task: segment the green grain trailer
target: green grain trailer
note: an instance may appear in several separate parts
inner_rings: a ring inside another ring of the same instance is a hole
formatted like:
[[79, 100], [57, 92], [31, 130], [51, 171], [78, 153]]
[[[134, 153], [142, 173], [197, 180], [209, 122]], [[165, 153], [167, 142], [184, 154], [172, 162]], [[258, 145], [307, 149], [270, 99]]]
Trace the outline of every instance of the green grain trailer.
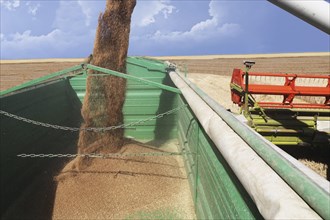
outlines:
[[[88, 69], [93, 69], [105, 75], [110, 74], [127, 79], [126, 101], [123, 109], [125, 129], [125, 136], [140, 141], [165, 142], [170, 139], [176, 139], [179, 144], [179, 151], [184, 159], [191, 192], [194, 202], [197, 219], [246, 219], [307, 217], [330, 219], [329, 182], [320, 177], [283, 152], [238, 120], [235, 116], [228, 112], [182, 75], [171, 63], [130, 56], [127, 60], [127, 75], [88, 64], [83, 64], [45, 76], [1, 92], [0, 100], [1, 108], [1, 213], [3, 217], [27, 190], [38, 192], [38, 186], [33, 184], [37, 177], [55, 174], [57, 167], [52, 165], [66, 162], [65, 155], [75, 155], [79, 128], [82, 120], [80, 112], [85, 92]], [[36, 209], [52, 210], [49, 204], [44, 204]], [[53, 182], [44, 181], [51, 188], [57, 189]], [[54, 155], [55, 159], [47, 156]], [[50, 166], [53, 170], [46, 170]]]

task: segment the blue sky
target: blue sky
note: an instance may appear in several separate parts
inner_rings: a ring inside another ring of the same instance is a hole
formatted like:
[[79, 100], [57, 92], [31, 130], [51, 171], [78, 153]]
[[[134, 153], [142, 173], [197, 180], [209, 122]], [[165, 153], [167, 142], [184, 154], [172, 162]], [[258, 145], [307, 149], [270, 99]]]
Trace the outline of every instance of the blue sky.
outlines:
[[[181, 0], [137, 0], [137, 5], [134, 11], [132, 22], [129, 55], [147, 55], [151, 56], [168, 55], [189, 55], [267, 53], [306, 52], [319, 52], [330, 51], [330, 44], [328, 35], [264, 0], [236, 1], [206, 0], [197, 1]], [[92, 1], [82, 0], [37, 1], [19, 0], [0, 0], [1, 4], [1, 59], [55, 58], [71, 58], [86, 57], [92, 52], [96, 26], [99, 13], [104, 10], [106, 0], [96, 0]]]

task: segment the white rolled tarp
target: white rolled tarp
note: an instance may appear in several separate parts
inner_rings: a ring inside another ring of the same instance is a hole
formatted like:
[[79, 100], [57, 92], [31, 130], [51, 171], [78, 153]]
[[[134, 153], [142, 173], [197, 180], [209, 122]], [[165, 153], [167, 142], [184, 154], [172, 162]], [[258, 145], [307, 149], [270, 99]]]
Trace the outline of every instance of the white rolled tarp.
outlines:
[[199, 96], [186, 84], [176, 72], [170, 72], [170, 76], [175, 85], [180, 89], [183, 95], [202, 126], [208, 135], [212, 140], [216, 146], [255, 203], [262, 216], [267, 219], [321, 219], [319, 215], [312, 210], [299, 195], [298, 195], [266, 164], [263, 159], [258, 156], [253, 149], [247, 145], [245, 141], [240, 138]]

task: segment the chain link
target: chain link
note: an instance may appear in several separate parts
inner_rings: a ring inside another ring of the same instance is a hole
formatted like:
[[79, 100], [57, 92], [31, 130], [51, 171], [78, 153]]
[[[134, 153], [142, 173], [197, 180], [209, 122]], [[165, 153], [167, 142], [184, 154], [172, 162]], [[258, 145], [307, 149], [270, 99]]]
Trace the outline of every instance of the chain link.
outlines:
[[131, 123], [114, 126], [97, 128], [98, 127], [80, 128], [63, 126], [46, 123], [41, 122], [33, 120], [18, 116], [2, 110], [0, 110], [0, 114], [1, 114], [10, 118], [11, 118], [31, 124], [48, 128], [51, 128], [59, 130], [69, 131], [76, 132], [81, 131], [102, 132], [118, 129], [122, 129], [141, 124], [172, 114], [178, 111], [187, 106], [188, 105], [183, 105], [176, 108], [170, 110], [166, 112], [158, 114], [158, 115], [150, 117], [151, 118], [144, 119], [137, 121]]
[[121, 153], [100, 154], [95, 153], [87, 154], [18, 154], [17, 157], [26, 158], [70, 158], [81, 157], [98, 158], [102, 158], [102, 159], [106, 158], [133, 157], [144, 156], [142, 157], [151, 156], [178, 156], [182, 155], [193, 154], [194, 153], [185, 152], [181, 151], [183, 152], [158, 152], [138, 153], [125, 153], [127, 154]]

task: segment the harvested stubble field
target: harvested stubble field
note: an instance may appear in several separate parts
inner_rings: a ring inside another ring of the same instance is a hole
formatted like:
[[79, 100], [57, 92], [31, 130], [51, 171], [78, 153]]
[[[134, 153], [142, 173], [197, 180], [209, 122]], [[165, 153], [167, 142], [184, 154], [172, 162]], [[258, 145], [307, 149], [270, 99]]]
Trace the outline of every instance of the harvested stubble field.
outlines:
[[[93, 165], [83, 172], [67, 179], [61, 180], [58, 185], [53, 212], [55, 218], [98, 218], [111, 217], [118, 218], [123, 217], [127, 218], [165, 216], [193, 218], [192, 204], [185, 202], [185, 212], [174, 213], [171, 211], [184, 204], [172, 202], [184, 198], [191, 202], [190, 198], [183, 197], [190, 193], [183, 190], [189, 187], [180, 159], [165, 157], [161, 159], [157, 158], [131, 158], [127, 160], [106, 161], [98, 160]], [[330, 66], [330, 53], [315, 53], [313, 54], [295, 54], [220, 56], [178, 57], [160, 57], [156, 59], [167, 60], [177, 64], [183, 72], [187, 68], [188, 77], [213, 98], [228, 109], [237, 112], [237, 107], [231, 103], [229, 84], [233, 68], [243, 68], [242, 61], [248, 59], [256, 61], [253, 71], [258, 72], [300, 73], [319, 74], [329, 74]], [[82, 63], [83, 59], [49, 59], [45, 60], [0, 61], [0, 91], [22, 83], [68, 67]], [[327, 155], [315, 152], [310, 149], [291, 148], [286, 150], [306, 165], [310, 167], [323, 176], [329, 178], [329, 159]], [[129, 207], [122, 209], [119, 203], [115, 202], [111, 210], [122, 210], [115, 215], [102, 204], [91, 203], [89, 199], [95, 199], [99, 194], [103, 201], [109, 199], [117, 202], [116, 196], [124, 196], [126, 190], [130, 190], [130, 195], [132, 200], [128, 201]], [[152, 192], [159, 192], [159, 189], [154, 188], [158, 184], [149, 184], [158, 182], [164, 187], [162, 193], [171, 196], [164, 200], [159, 200], [159, 196], [153, 197]], [[142, 152], [147, 151], [154, 151], [141, 146], [127, 146], [123, 148], [129, 152], [137, 150]], [[94, 195], [93, 198], [85, 198], [86, 193], [80, 194], [80, 190], [76, 188], [78, 182], [86, 190], [96, 190], [95, 192], [89, 191], [89, 195]], [[106, 191], [99, 192], [96, 184], [107, 182], [112, 184], [105, 186]], [[152, 202], [144, 207], [140, 206], [139, 197]], [[134, 178], [134, 184], [138, 178], [141, 183], [124, 186], [123, 182], [127, 183]], [[78, 204], [74, 202], [78, 200], [70, 200], [72, 193], [76, 196], [81, 196]], [[118, 187], [119, 194], [111, 194], [111, 187]], [[159, 207], [164, 206], [164, 210], [155, 211], [154, 205]], [[73, 213], [64, 210], [71, 210], [70, 206], [79, 211]], [[140, 170], [131, 170], [131, 165], [138, 168]], [[103, 210], [94, 211], [100, 207]]]
[[[164, 60], [168, 60], [177, 64], [183, 71], [186, 67], [189, 74], [206, 74], [210, 76], [231, 76], [233, 68], [243, 68], [242, 61], [248, 59], [256, 60], [256, 64], [251, 71], [260, 72], [296, 73], [323, 74], [329, 74], [330, 64], [330, 53], [300, 53], [294, 54], [251, 55], [209, 56], [171, 57], [152, 57], [154, 58]], [[65, 68], [82, 63], [85, 59], [42, 59], [38, 60], [0, 60], [0, 91], [22, 83]], [[228, 88], [229, 84], [225, 84], [225, 88]], [[218, 85], [219, 88], [224, 86]]]
[[[186, 67], [189, 74], [206, 74], [211, 77], [214, 76], [231, 76], [233, 68], [243, 68], [242, 61], [248, 59], [256, 60], [256, 64], [251, 71], [260, 72], [303, 73], [316, 74], [329, 74], [330, 64], [330, 53], [298, 53], [296, 54], [277, 54], [255, 55], [201, 56], [171, 57], [152, 57], [161, 60], [168, 60], [177, 64], [183, 71]], [[42, 59], [38, 60], [0, 60], [0, 91], [22, 83], [65, 68], [82, 63], [85, 59]], [[225, 84], [225, 88], [228, 88], [229, 84]], [[221, 84], [218, 88], [223, 87]]]

